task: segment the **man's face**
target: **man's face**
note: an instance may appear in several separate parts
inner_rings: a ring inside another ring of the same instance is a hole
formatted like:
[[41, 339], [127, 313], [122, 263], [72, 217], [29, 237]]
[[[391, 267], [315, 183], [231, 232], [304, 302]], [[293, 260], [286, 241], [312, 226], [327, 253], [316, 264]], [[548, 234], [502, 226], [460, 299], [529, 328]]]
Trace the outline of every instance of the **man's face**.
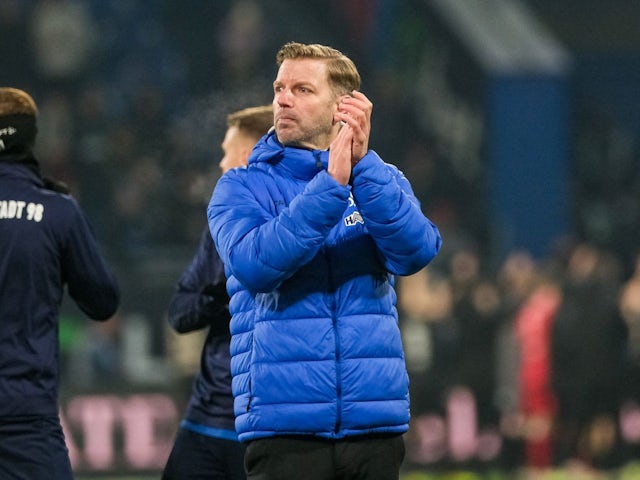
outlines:
[[278, 139], [283, 145], [292, 145], [315, 149], [327, 149], [337, 131], [334, 127], [334, 114], [337, 108], [338, 100], [328, 81], [325, 61], [309, 58], [284, 60], [279, 69], [274, 85], [274, 98], [273, 103], [275, 128]]
[[223, 157], [219, 164], [219, 166], [223, 174], [232, 168], [246, 165], [248, 157], [257, 141], [258, 140], [247, 134], [239, 130], [237, 126], [232, 126], [227, 129], [221, 146], [224, 153]]

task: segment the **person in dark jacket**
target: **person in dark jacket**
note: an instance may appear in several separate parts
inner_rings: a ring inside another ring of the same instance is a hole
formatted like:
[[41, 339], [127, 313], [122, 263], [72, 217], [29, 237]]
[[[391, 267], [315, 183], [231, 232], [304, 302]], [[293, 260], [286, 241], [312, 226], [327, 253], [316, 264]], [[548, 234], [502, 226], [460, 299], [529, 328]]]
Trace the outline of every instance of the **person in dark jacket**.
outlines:
[[409, 385], [396, 308], [395, 275], [410, 275], [425, 267], [440, 250], [441, 238], [437, 227], [425, 216], [406, 176], [369, 149], [372, 103], [360, 90], [360, 76], [352, 61], [336, 49], [322, 45], [291, 42], [283, 46], [276, 55], [278, 70], [273, 86], [274, 128], [258, 142], [249, 158], [247, 168], [230, 170], [217, 183], [208, 207], [209, 228], [225, 268], [230, 297], [232, 386], [238, 438], [247, 444], [245, 463], [248, 479], [325, 480], [342, 479], [397, 480], [405, 452], [402, 436], [409, 428]]
[[[209, 328], [201, 355], [200, 369], [193, 382], [191, 395], [162, 478], [166, 480], [206, 479], [211, 480], [243, 480], [245, 476], [243, 464], [244, 445], [238, 441], [234, 426], [233, 398], [231, 393], [229, 313], [224, 270], [207, 227], [203, 233], [196, 253], [189, 266], [181, 276], [169, 305], [168, 321], [178, 333], [186, 333], [205, 328]], [[223, 174], [232, 168], [246, 165], [248, 156], [256, 143], [273, 125], [273, 110], [271, 105], [247, 108], [230, 114], [227, 118], [227, 129], [222, 145], [224, 155], [219, 165]]]
[[66, 193], [63, 185], [43, 178], [33, 152], [37, 129], [37, 107], [31, 96], [22, 90], [4, 87], [0, 92], [0, 478], [32, 480], [47, 479], [72, 479], [70, 460], [58, 414], [59, 362], [58, 318], [65, 287], [80, 309], [91, 319], [103, 321], [113, 317], [119, 305], [120, 293], [116, 279], [106, 263], [92, 229], [82, 209], [73, 197]]

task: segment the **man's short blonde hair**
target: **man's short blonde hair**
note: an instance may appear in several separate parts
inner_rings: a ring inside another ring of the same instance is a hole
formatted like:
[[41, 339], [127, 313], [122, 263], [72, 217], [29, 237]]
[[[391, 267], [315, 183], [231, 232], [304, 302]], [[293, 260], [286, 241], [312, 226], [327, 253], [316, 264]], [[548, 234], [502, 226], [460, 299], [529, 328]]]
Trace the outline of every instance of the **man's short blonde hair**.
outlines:
[[237, 127], [240, 131], [257, 139], [261, 138], [272, 127], [274, 122], [273, 111], [273, 106], [270, 104], [266, 105], [246, 108], [232, 113], [227, 116], [227, 127]]
[[325, 60], [327, 65], [328, 79], [330, 84], [338, 95], [348, 94], [354, 90], [359, 90], [361, 85], [361, 77], [353, 61], [337, 49], [328, 46], [317, 44], [305, 44], [294, 42], [289, 42], [281, 47], [276, 56], [276, 61], [279, 66], [287, 59], [293, 60], [303, 58], [309, 58]]
[[29, 94], [17, 88], [5, 87], [0, 87], [0, 116], [17, 115], [28, 115], [37, 116], [38, 111], [34, 100]]

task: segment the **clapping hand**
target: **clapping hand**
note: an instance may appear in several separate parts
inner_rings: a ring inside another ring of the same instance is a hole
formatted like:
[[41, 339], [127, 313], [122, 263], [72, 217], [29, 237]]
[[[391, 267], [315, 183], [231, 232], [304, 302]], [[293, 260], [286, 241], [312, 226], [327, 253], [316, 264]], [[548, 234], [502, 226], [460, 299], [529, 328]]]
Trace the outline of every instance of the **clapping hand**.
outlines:
[[342, 126], [338, 134], [330, 146], [329, 167], [327, 172], [340, 183], [346, 185], [350, 179], [352, 167], [367, 153], [371, 126], [371, 120], [372, 104], [365, 95], [357, 91], [353, 91], [351, 95], [344, 95], [341, 99], [333, 120], [341, 122]]

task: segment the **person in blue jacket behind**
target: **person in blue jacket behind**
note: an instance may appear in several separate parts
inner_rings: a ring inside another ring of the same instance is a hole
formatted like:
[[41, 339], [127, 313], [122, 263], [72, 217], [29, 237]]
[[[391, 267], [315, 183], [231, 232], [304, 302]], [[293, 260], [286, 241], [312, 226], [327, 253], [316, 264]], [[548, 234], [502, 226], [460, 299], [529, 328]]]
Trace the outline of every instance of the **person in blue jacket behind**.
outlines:
[[[178, 333], [186, 333], [205, 328], [209, 328], [201, 354], [200, 370], [193, 381], [191, 395], [171, 452], [163, 473], [163, 480], [244, 480], [245, 476], [243, 464], [244, 445], [238, 441], [234, 426], [233, 398], [231, 393], [229, 313], [224, 270], [212, 240], [209, 230], [205, 228], [197, 250], [189, 266], [183, 273], [169, 304], [168, 321]], [[254, 145], [273, 126], [273, 110], [271, 104], [243, 109], [227, 115], [227, 129], [222, 143], [223, 157], [219, 164], [223, 174], [232, 168], [244, 166]]]
[[32, 480], [72, 479], [72, 471], [58, 412], [59, 362], [58, 318], [65, 288], [81, 310], [91, 319], [105, 321], [115, 314], [119, 305], [120, 293], [116, 279], [106, 263], [87, 218], [74, 198], [66, 193], [64, 185], [44, 179], [32, 151], [37, 133], [37, 106], [29, 94], [19, 89], [4, 87], [0, 89], [0, 478]]
[[258, 142], [249, 158], [247, 168], [231, 170], [218, 181], [207, 209], [210, 231], [225, 268], [231, 317], [231, 366], [236, 430], [240, 440], [246, 442], [245, 467], [249, 479], [317, 480], [342, 479], [397, 480], [405, 453], [402, 434], [409, 429], [409, 386], [396, 309], [395, 276], [411, 275], [427, 265], [440, 249], [441, 238], [437, 227], [425, 216], [408, 180], [396, 167], [383, 161], [369, 146], [372, 104], [360, 90], [360, 76], [352, 61], [336, 49], [322, 45], [291, 42], [282, 46], [275, 57], [279, 66], [273, 86], [274, 128]]

